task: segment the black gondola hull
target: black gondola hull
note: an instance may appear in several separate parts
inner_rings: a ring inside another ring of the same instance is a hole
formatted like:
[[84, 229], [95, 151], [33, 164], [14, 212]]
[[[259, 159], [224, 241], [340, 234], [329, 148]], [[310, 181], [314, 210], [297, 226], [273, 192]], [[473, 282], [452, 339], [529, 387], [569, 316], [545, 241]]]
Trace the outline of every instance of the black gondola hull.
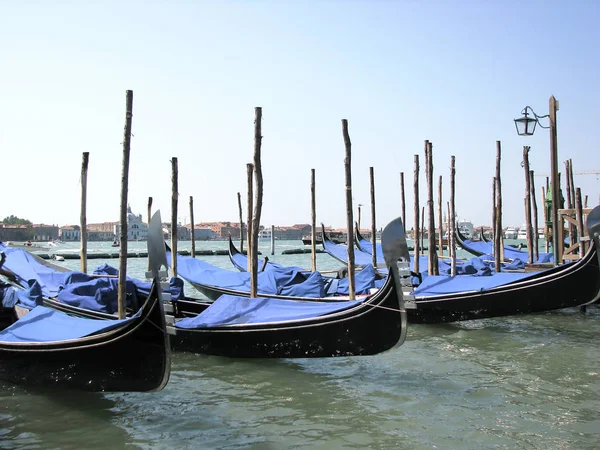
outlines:
[[407, 309], [409, 323], [438, 323], [506, 316], [529, 313], [536, 313], [579, 306], [597, 301], [600, 291], [600, 273], [595, 245], [578, 263], [560, 266], [537, 274], [526, 280], [479, 292], [470, 292], [414, 298], [416, 309]]
[[140, 318], [134, 319], [125, 326], [95, 336], [67, 341], [51, 343], [0, 343], [0, 378], [13, 383], [39, 387], [62, 388], [96, 392], [155, 391], [162, 389], [168, 381], [171, 363], [169, 342], [167, 338], [162, 305], [155, 296], [145, 306]]
[[[205, 329], [176, 329], [176, 334], [171, 336], [171, 343], [173, 350], [233, 357], [262, 358], [297, 358], [372, 355], [388, 350], [402, 343], [403, 337], [402, 331], [406, 324], [399, 310], [399, 303], [392, 279], [375, 296], [379, 299], [333, 314], [314, 318], [310, 320], [262, 324], [253, 324]], [[178, 306], [178, 314], [184, 316], [197, 311], [189, 311], [184, 303]]]

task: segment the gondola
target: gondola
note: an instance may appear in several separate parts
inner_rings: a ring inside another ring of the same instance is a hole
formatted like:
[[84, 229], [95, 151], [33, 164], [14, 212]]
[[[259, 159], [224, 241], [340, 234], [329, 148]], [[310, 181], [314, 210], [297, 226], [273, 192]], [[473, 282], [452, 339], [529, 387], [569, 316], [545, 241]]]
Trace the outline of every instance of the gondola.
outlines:
[[[494, 255], [493, 243], [486, 240], [476, 241], [472, 241], [468, 239], [456, 228], [455, 232], [456, 242], [462, 249], [475, 256]], [[508, 245], [503, 245], [505, 259], [514, 260], [519, 259], [526, 263], [529, 258], [529, 253], [518, 249]], [[553, 253], [548, 253], [540, 252], [535, 263], [537, 264], [552, 263], [554, 260]]]
[[[580, 260], [535, 273], [519, 272], [494, 273], [489, 276], [462, 275], [454, 277], [444, 276], [427, 276], [416, 289], [405, 288], [405, 299], [409, 323], [438, 323], [506, 316], [527, 313], [535, 313], [585, 305], [596, 302], [600, 295], [600, 274], [598, 250], [600, 238], [596, 237], [588, 252]], [[600, 205], [589, 214], [587, 223], [588, 234], [593, 237], [593, 230], [600, 228]]]
[[[293, 358], [368, 355], [376, 354], [401, 345], [406, 336], [406, 314], [403, 304], [402, 292], [399, 286], [400, 277], [396, 263], [400, 256], [404, 231], [399, 218], [385, 227], [382, 239], [388, 266], [393, 274], [379, 290], [361, 300], [349, 300], [343, 303], [306, 301], [291, 301], [274, 298], [253, 298], [230, 296], [222, 297], [207, 308], [194, 302], [174, 301], [174, 313], [175, 319], [171, 340], [174, 350], [179, 350], [233, 357], [256, 357]], [[193, 317], [196, 312], [201, 313]]]
[[[93, 318], [78, 314], [76, 309], [67, 313], [42, 305], [36, 306], [30, 310], [17, 304], [9, 308], [3, 307], [4, 328], [0, 332], [0, 378], [13, 383], [31, 386], [101, 392], [145, 391], [160, 391], [168, 382], [171, 365], [171, 354], [159, 286], [156, 276], [149, 294], [137, 312], [124, 320], [105, 316]], [[2, 283], [3, 299], [32, 298], [39, 300], [41, 289], [39, 285], [33, 285], [29, 292], [18, 287], [13, 283]], [[32, 290], [37, 292], [30, 296]]]
[[[358, 249], [359, 250], [368, 254], [372, 255], [373, 249], [372, 242], [364, 238], [360, 232], [358, 225], [356, 223], [355, 228], [355, 243]], [[375, 247], [376, 254], [378, 261], [381, 259], [382, 253], [381, 244], [376, 242]]]
[[[342, 302], [320, 301], [316, 299], [290, 301], [279, 296], [275, 298], [252, 298], [226, 295], [211, 303], [191, 300], [175, 300], [170, 302], [167, 315], [170, 324], [167, 328], [173, 350], [233, 357], [264, 358], [295, 358], [373, 355], [401, 345], [406, 338], [406, 315], [400, 283], [400, 277], [396, 265], [401, 253], [404, 230], [398, 218], [387, 226], [382, 236], [388, 264], [394, 276], [388, 277], [384, 285], [374, 293], [354, 300], [347, 299]], [[65, 306], [68, 310], [96, 318], [100, 313], [69, 306]], [[167, 255], [163, 244], [164, 256], [157, 258], [167, 264]]]
[[[315, 299], [324, 298], [329, 301], [345, 301], [349, 293], [347, 276], [340, 272], [337, 277], [325, 276], [319, 272], [312, 272], [297, 266], [286, 266], [269, 262], [267, 268], [257, 273], [257, 291], [260, 297], [310, 301]], [[223, 295], [250, 296], [251, 277], [249, 272], [232, 271], [217, 267], [199, 259], [177, 254], [177, 260], [178, 276], [190, 283], [193, 287], [210, 300], [215, 300]], [[375, 271], [371, 265], [366, 265], [355, 277], [355, 293], [364, 297], [371, 289], [381, 287], [383, 283], [382, 277]], [[239, 252], [231, 242], [230, 251], [232, 261], [236, 261], [239, 266], [247, 266], [247, 257]], [[171, 265], [172, 253], [167, 244], [167, 261]]]
[[[248, 257], [236, 248], [230, 236], [229, 235], [228, 246], [228, 253], [230, 260], [232, 264], [238, 271], [243, 272], [248, 272]], [[269, 261], [268, 257], [263, 258], [265, 259], [257, 258], [257, 264], [258, 270], [262, 272], [263, 271], [274, 268], [282, 268], [283, 266], [279, 264]], [[297, 267], [298, 270], [307, 270], [302, 268]], [[167, 245], [167, 250], [170, 251], [169, 247]]]

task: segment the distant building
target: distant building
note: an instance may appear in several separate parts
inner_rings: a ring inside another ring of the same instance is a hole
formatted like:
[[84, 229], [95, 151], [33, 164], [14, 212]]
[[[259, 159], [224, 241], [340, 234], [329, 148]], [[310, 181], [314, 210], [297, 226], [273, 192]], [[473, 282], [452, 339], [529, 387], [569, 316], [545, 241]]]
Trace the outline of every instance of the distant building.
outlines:
[[113, 241], [117, 239], [116, 228], [119, 222], [105, 222], [99, 223], [87, 224], [88, 237], [88, 241]]
[[240, 230], [239, 223], [225, 222], [205, 222], [203, 223], [195, 224], [195, 228], [207, 228], [211, 230], [214, 234], [216, 239], [228, 239], [230, 235], [233, 239], [240, 238]]
[[8, 242], [9, 241], [23, 241], [32, 240], [34, 236], [34, 232], [33, 228], [29, 225], [12, 225], [0, 224], [0, 241]]
[[58, 226], [54, 225], [38, 224], [33, 224], [32, 226], [34, 234], [33, 240], [38, 241], [50, 241], [58, 239], [59, 234], [59, 230]]
[[[217, 239], [219, 236], [209, 227], [195, 225], [194, 230], [194, 237], [195, 241], [199, 241]], [[188, 230], [187, 234], [191, 237], [191, 223], [184, 226]]]
[[[127, 240], [132, 241], [142, 241], [147, 239], [148, 229], [147, 224], [142, 221], [142, 214], [136, 215], [132, 212], [130, 205], [127, 212], [127, 224], [128, 228], [127, 233]], [[120, 223], [115, 223], [114, 232], [116, 239], [119, 239], [121, 232], [120, 227]]]
[[59, 228], [59, 238], [64, 241], [79, 241], [81, 238], [80, 229], [80, 225], [70, 225], [64, 226]]

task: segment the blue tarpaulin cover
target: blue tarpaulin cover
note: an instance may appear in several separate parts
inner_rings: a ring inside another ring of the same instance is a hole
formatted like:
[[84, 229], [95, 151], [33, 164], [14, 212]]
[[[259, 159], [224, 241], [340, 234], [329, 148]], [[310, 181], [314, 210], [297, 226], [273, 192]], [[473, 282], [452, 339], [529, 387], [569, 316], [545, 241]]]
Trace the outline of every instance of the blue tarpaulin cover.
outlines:
[[[242, 253], [237, 253], [230, 256], [233, 264], [239, 271], [246, 272], [248, 265], [248, 260], [247, 256]], [[268, 270], [274, 268], [284, 268], [282, 267], [294, 268], [301, 271], [307, 270], [297, 266], [284, 266], [276, 262], [268, 261], [266, 265], [264, 270]], [[260, 271], [264, 265], [264, 259], [259, 258], [257, 265]]]
[[36, 280], [30, 280], [28, 283], [28, 287], [23, 289], [17, 288], [5, 283], [0, 282], [0, 295], [2, 308], [11, 308], [18, 304], [20, 304], [30, 309], [43, 303], [42, 292], [41, 287]]
[[308, 302], [284, 300], [265, 298], [251, 298], [227, 295], [223, 295], [198, 316], [180, 320], [174, 325], [178, 328], [191, 329], [208, 328], [218, 326], [272, 322], [279, 322], [316, 317], [343, 310], [358, 304], [360, 300], [340, 302]]
[[[468, 261], [461, 260], [457, 260], [457, 275], [491, 275], [495, 265], [492, 257], [486, 255], [478, 258], [473, 258]], [[335, 257], [342, 260], [347, 261], [347, 246], [340, 244], [335, 244], [329, 241], [324, 241], [324, 247], [326, 252]], [[451, 260], [448, 258], [438, 258], [438, 270], [440, 275], [451, 275]], [[522, 259], [524, 254], [520, 253], [520, 259], [517, 258], [509, 264], [502, 264], [502, 270], [515, 270], [522, 269], [526, 266]], [[419, 271], [423, 279], [429, 275], [428, 270], [428, 255], [419, 255]], [[355, 250], [355, 258], [358, 254], [358, 258], [354, 261], [372, 261], [372, 256], [370, 252]], [[383, 255], [380, 244], [376, 244], [378, 252], [377, 257], [378, 264], [385, 264]], [[361, 249], [365, 241], [364, 249], [372, 249], [371, 243], [361, 239]], [[414, 264], [415, 260], [414, 255], [411, 255], [410, 270], [414, 272]], [[413, 282], [417, 284], [417, 280], [413, 278]]]
[[[60, 301], [69, 305], [112, 314], [117, 310], [117, 303], [118, 293], [117, 278], [108, 278], [96, 277], [77, 271], [71, 271], [61, 272], [40, 262], [25, 250], [7, 247], [0, 244], [0, 251], [4, 251], [6, 258], [3, 266], [15, 274], [17, 283], [28, 290], [34, 289], [32, 295], [56, 298]], [[148, 296], [152, 283], [127, 277], [127, 306], [135, 310], [138, 306], [136, 291], [140, 294]], [[183, 298], [183, 280], [176, 278], [171, 278], [169, 291], [173, 299]], [[93, 272], [97, 275], [105, 275], [118, 276], [118, 269], [104, 263]], [[30, 308], [41, 302], [35, 299], [32, 300], [26, 293], [17, 293], [21, 304]]]
[[508, 284], [535, 275], [534, 273], [517, 272], [509, 273], [500, 272], [489, 276], [466, 275], [455, 277], [441, 275], [425, 277], [422, 283], [413, 291], [413, 295], [421, 297], [425, 297], [444, 294], [448, 294], [473, 291], [485, 291], [495, 287]]
[[[465, 247], [488, 256], [489, 258], [493, 259], [493, 243], [489, 242], [465, 240], [463, 243]], [[519, 259], [523, 261], [528, 261], [528, 252], [520, 250], [510, 246], [506, 245], [504, 247], [504, 257], [510, 259]], [[546, 253], [540, 252], [538, 255], [538, 259], [535, 263], [542, 263], [553, 262], [554, 258], [552, 253]]]
[[[323, 297], [327, 293], [331, 295], [348, 295], [343, 292], [343, 287], [339, 290], [326, 288], [332, 280], [324, 277], [318, 272], [306, 272], [294, 267], [279, 266], [257, 273], [258, 289], [258, 294], [284, 295], [315, 298]], [[199, 259], [177, 255], [177, 263], [178, 275], [192, 283], [196, 283], [200, 285], [217, 287], [234, 290], [241, 292], [250, 292], [250, 272], [234, 272], [217, 267]], [[375, 274], [371, 267], [371, 271], [367, 270], [360, 278], [356, 285], [356, 294], [368, 293], [370, 288], [373, 287]], [[167, 258], [171, 265], [171, 253], [167, 252]]]
[[0, 243], [0, 251], [5, 252], [6, 258], [3, 267], [11, 271], [16, 275], [18, 284], [24, 287], [28, 285], [28, 280], [37, 280], [42, 290], [43, 295], [49, 297], [54, 297], [58, 292], [63, 281], [65, 273], [46, 266], [33, 257], [30, 253], [22, 249], [7, 247]]
[[41, 306], [37, 306], [23, 317], [13, 324], [0, 332], [0, 342], [30, 342], [52, 342], [76, 339], [110, 330], [120, 326], [125, 323], [131, 321], [133, 317], [120, 320], [97, 320], [86, 318], [73, 317], [61, 312]]

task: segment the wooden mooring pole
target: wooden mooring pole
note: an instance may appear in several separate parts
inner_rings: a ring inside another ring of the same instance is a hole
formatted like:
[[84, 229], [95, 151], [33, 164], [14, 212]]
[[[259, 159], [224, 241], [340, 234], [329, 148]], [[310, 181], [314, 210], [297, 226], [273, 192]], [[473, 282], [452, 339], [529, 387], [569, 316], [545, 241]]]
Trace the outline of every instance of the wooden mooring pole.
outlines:
[[178, 242], [177, 238], [178, 232], [177, 216], [178, 210], [178, 162], [177, 157], [173, 157], [171, 161], [172, 165], [172, 187], [171, 210], [171, 250], [172, 268], [173, 276], [177, 278], [177, 246]]
[[348, 128], [348, 122], [346, 119], [342, 119], [342, 129], [345, 148], [345, 157], [344, 161], [345, 173], [346, 205], [347, 227], [347, 243], [348, 265], [349, 295], [350, 300], [355, 300], [355, 258], [354, 249], [353, 216], [352, 193], [351, 164], [351, 143]]
[[271, 225], [271, 250], [270, 254], [273, 255], [275, 254], [275, 229], [274, 225]]
[[372, 255], [372, 264], [374, 269], [377, 270], [377, 263], [376, 240], [376, 216], [375, 195], [374, 172], [374, 168], [370, 166], [369, 170], [370, 174], [370, 190], [371, 212], [371, 233]]
[[534, 171], [530, 170], [529, 174], [530, 184], [530, 195], [532, 207], [533, 215], [533, 241], [534, 261], [538, 261], [539, 257], [539, 242], [538, 219], [538, 211], [536, 198], [535, 193], [535, 182]]
[[493, 196], [492, 203], [493, 209], [492, 218], [494, 234], [493, 249], [495, 264], [495, 271], [499, 271], [500, 269], [501, 258], [499, 249], [500, 235], [502, 232], [502, 230], [498, 230], [498, 222], [497, 217], [498, 213], [497, 202], [497, 186], [496, 177], [493, 178], [492, 195]]
[[191, 257], [195, 259], [195, 232], [194, 213], [193, 200], [193, 196], [189, 196], [190, 218], [190, 223], [191, 245]]
[[450, 206], [448, 224], [449, 222], [449, 228], [448, 232], [449, 236], [449, 250], [451, 258], [451, 276], [457, 276], [456, 262], [455, 225], [456, 227], [455, 219], [456, 215], [455, 208], [455, 180], [456, 176], [455, 165], [455, 156], [451, 155], [450, 182]]
[[[496, 205], [498, 210], [496, 218], [497, 222], [497, 226], [499, 237], [498, 246], [497, 250], [502, 262], [504, 259], [504, 247], [503, 243], [504, 239], [503, 235], [502, 214], [503, 209], [502, 200], [501, 166], [501, 141], [496, 141], [496, 182], [497, 186], [496, 189], [497, 201]], [[499, 271], [501, 267], [497, 267], [496, 270]]]
[[130, 149], [132, 124], [133, 90], [126, 90], [126, 116], [123, 141], [123, 150], [122, 173], [120, 212], [120, 237], [119, 268], [118, 291], [118, 316], [120, 320], [126, 317], [126, 300], [127, 296], [126, 291], [127, 262], [128, 246], [128, 224], [127, 217], [128, 195], [128, 180], [130, 156]]
[[414, 261], [413, 267], [415, 274], [420, 272], [419, 262], [420, 252], [420, 232], [419, 227], [420, 221], [420, 217], [419, 210], [420, 212], [419, 199], [419, 155], [415, 153], [414, 158], [414, 181], [413, 183], [414, 195]]
[[243, 254], [244, 250], [243, 246], [244, 244], [244, 225], [242, 211], [241, 195], [239, 191], [237, 194], [238, 204], [239, 213], [240, 233], [240, 250]]
[[[154, 198], [150, 197], [148, 199], [147, 211], [148, 215], [148, 223], [147, 221], [148, 229], [149, 229], [151, 219], [152, 215], [152, 207], [153, 199]], [[150, 259], [149, 261], [148, 259], [148, 271], [151, 271]], [[162, 223], [161, 226], [162, 228]]]
[[439, 266], [438, 265], [438, 259], [436, 245], [435, 222], [435, 215], [433, 189], [433, 153], [432, 142], [428, 141], [426, 148], [426, 174], [428, 198], [427, 197], [428, 215], [428, 273], [434, 275], [438, 275]]
[[263, 181], [261, 161], [262, 127], [262, 107], [255, 107], [254, 138], [254, 171], [255, 191], [254, 212], [252, 220], [252, 261], [251, 288], [252, 297], [256, 297], [258, 288], [257, 282], [258, 268], [258, 237], [259, 233], [262, 208], [263, 192]]
[[442, 195], [442, 177], [440, 174], [439, 178], [438, 189], [438, 212], [439, 234], [439, 252], [442, 257], [443, 255], [443, 216], [442, 208], [443, 210]]
[[400, 172], [400, 182], [401, 204], [401, 215], [403, 227], [406, 229], [406, 220], [405, 201], [405, 197], [404, 176], [404, 172]]
[[312, 270], [313, 272], [317, 270], [316, 255], [316, 192], [315, 188], [316, 182], [315, 175], [315, 171], [314, 167], [311, 171], [310, 189], [311, 193], [311, 256]]
[[80, 262], [81, 272], [87, 273], [87, 218], [86, 214], [87, 206], [87, 178], [89, 158], [89, 152], [83, 152], [82, 158], [81, 179], [81, 201], [80, 224], [80, 237], [81, 241], [80, 258]]
[[253, 178], [254, 166], [252, 163], [248, 163], [247, 168], [247, 222], [248, 220], [247, 227], [247, 271], [251, 273], [252, 271], [252, 240], [253, 234], [252, 230], [253, 216]]
[[524, 200], [526, 231], [526, 239], [528, 254], [528, 261], [530, 265], [534, 262], [533, 255], [533, 236], [531, 210], [531, 196], [530, 173], [529, 175], [530, 168], [528, 155], [530, 150], [530, 146], [523, 146], [523, 166], [525, 174], [525, 196]]

